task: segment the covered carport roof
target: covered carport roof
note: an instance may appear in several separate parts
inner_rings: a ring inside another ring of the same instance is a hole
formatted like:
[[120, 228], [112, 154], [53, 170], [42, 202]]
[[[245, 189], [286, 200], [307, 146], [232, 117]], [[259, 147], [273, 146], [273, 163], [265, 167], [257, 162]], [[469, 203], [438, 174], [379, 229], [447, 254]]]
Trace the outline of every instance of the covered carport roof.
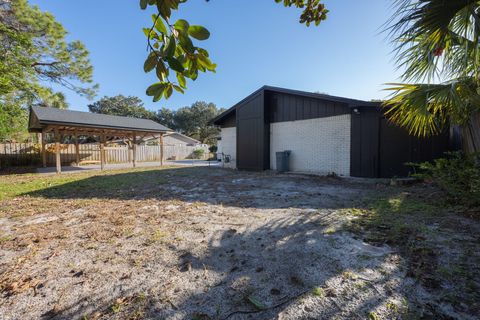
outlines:
[[120, 132], [161, 133], [171, 132], [172, 130], [154, 121], [147, 119], [143, 119], [128, 117], [99, 114], [46, 107], [30, 107], [29, 125], [28, 128], [29, 132], [42, 132], [50, 127], [54, 127], [65, 130], [89, 131], [89, 133], [102, 132]]
[[76, 165], [80, 163], [78, 135], [100, 137], [100, 159], [102, 171], [106, 162], [105, 145], [107, 137], [114, 138], [128, 138], [132, 143], [132, 151], [128, 153], [134, 167], [136, 164], [136, 147], [138, 138], [142, 139], [148, 136], [151, 136], [159, 139], [160, 151], [160, 164], [163, 165], [163, 134], [174, 131], [151, 120], [120, 116], [107, 115], [76, 111], [66, 110], [48, 107], [31, 107], [30, 110], [28, 128], [29, 132], [35, 132], [41, 134], [42, 158], [43, 166], [46, 167], [46, 144], [45, 133], [53, 134], [55, 142], [55, 148], [57, 173], [61, 173], [61, 164], [60, 143], [63, 136], [74, 136], [75, 146]]

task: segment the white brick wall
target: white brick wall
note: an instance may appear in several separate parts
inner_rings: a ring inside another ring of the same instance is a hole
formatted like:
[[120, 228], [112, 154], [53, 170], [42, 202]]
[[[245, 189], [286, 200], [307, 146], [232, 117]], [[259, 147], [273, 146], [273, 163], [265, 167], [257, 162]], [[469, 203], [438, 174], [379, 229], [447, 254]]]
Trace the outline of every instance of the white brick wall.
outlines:
[[271, 169], [276, 169], [276, 157], [275, 153], [278, 151], [291, 150], [290, 161], [290, 167], [291, 171], [305, 172], [314, 172], [322, 174], [327, 174], [333, 172], [340, 175], [349, 176], [350, 172], [350, 128], [351, 122], [350, 115], [340, 115], [331, 117], [285, 122], [272, 123], [270, 129], [270, 165]]
[[221, 139], [218, 144], [218, 153], [222, 153], [222, 152], [226, 155], [230, 155], [231, 158], [230, 163], [225, 163], [225, 167], [236, 168], [236, 126], [231, 128], [221, 128]]

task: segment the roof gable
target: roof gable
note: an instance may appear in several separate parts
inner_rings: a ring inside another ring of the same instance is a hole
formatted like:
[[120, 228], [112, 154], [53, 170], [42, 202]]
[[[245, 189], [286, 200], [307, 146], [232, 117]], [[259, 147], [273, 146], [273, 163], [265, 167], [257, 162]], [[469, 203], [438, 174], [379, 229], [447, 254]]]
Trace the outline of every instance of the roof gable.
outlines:
[[164, 136], [166, 137], [170, 137], [187, 143], [192, 144], [200, 144], [201, 142], [195, 139], [177, 132], [172, 132], [174, 133], [169, 133]]

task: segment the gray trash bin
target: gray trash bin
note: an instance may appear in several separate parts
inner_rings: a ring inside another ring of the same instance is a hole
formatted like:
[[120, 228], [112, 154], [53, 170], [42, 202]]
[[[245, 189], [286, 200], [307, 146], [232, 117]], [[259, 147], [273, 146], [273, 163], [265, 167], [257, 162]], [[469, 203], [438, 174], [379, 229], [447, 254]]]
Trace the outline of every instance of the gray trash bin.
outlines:
[[291, 151], [289, 150], [285, 150], [287, 151], [276, 152], [276, 167], [278, 172], [286, 172], [290, 170], [289, 161], [289, 157], [291, 153]]

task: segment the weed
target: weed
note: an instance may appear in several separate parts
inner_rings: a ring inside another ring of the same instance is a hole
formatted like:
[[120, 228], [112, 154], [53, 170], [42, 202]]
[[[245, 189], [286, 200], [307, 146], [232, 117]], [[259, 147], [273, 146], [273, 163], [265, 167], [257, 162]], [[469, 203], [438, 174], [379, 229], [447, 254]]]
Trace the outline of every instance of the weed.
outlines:
[[386, 305], [387, 310], [389, 310], [389, 312], [396, 314], [399, 312], [399, 308], [398, 307], [394, 302], [390, 301], [388, 301]]
[[348, 208], [340, 209], [339, 212], [341, 214], [357, 217], [367, 216], [370, 212], [369, 210], [365, 209], [358, 208], [352, 207], [354, 208]]
[[370, 320], [378, 320], [380, 319], [378, 315], [377, 315], [375, 311], [370, 311], [368, 316]]
[[329, 235], [333, 234], [337, 231], [336, 228], [332, 227], [328, 227], [330, 228], [326, 228], [323, 232], [324, 234]]
[[362, 289], [366, 287], [366, 282], [362, 281], [359, 281], [354, 283], [354, 287], [358, 289]]
[[13, 239], [14, 238], [10, 235], [4, 235], [6, 236], [1, 236], [0, 239], [0, 244], [5, 243], [3, 242], [7, 242]]
[[147, 244], [152, 244], [161, 240], [167, 236], [168, 234], [165, 232], [159, 229], [152, 234], [150, 236], [147, 240]]
[[119, 302], [115, 303], [114, 306], [113, 304], [111, 308], [113, 313], [117, 313], [121, 311], [121, 303], [117, 303]]
[[325, 297], [326, 294], [324, 289], [320, 287], [316, 287], [312, 289], [312, 293], [314, 296], [321, 297], [321, 298]]
[[350, 279], [355, 280], [353, 279], [357, 279], [357, 275], [356, 275], [352, 272], [347, 270], [342, 273], [342, 278], [346, 279], [344, 280]]
[[122, 233], [125, 238], [130, 238], [134, 236], [132, 235], [136, 234], [134, 232], [134, 228], [130, 227], [125, 227], [122, 231]]

